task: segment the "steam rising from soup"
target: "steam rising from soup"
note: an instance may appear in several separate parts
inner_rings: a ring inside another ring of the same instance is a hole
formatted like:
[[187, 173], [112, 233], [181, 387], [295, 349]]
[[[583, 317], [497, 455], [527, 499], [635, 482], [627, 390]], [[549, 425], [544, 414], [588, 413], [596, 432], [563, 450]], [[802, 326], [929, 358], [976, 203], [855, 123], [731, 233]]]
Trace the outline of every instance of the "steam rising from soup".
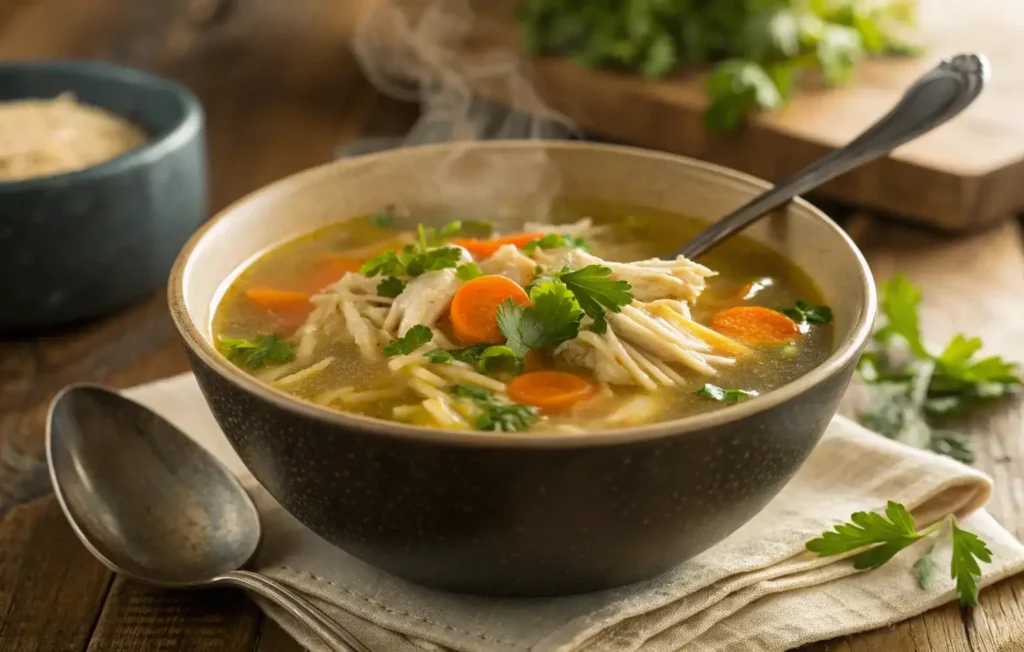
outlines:
[[393, 209], [350, 219], [274, 249], [239, 275], [226, 292], [213, 321], [219, 349], [245, 371], [283, 391], [331, 409], [429, 427], [486, 431], [564, 432], [632, 426], [698, 414], [757, 397], [799, 377], [822, 362], [832, 350], [831, 313], [808, 278], [781, 256], [750, 240], [737, 237], [698, 263], [680, 257], [660, 260], [696, 230], [698, 223], [675, 215], [587, 201], [568, 201], [555, 205], [543, 223], [520, 220], [515, 229], [482, 220], [420, 223], [416, 215]]

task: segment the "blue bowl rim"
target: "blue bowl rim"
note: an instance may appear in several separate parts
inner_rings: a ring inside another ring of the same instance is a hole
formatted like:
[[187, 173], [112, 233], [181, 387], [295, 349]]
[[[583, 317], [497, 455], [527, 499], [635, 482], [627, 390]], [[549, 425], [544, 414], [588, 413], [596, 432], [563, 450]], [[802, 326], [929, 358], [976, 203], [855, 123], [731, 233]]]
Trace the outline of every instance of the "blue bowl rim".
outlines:
[[[0, 193], [14, 191], [33, 190], [52, 185], [61, 185], [118, 175], [130, 169], [154, 162], [192, 142], [204, 126], [204, 113], [200, 102], [194, 94], [183, 85], [169, 79], [134, 68], [101, 61], [85, 60], [58, 60], [5, 61], [0, 64], [0, 75], [10, 71], [39, 72], [62, 71], [86, 77], [111, 79], [141, 89], [166, 91], [178, 100], [182, 110], [182, 118], [164, 133], [140, 146], [110, 160], [84, 169], [58, 174], [11, 181], [0, 181]], [[27, 95], [25, 99], [34, 99]]]

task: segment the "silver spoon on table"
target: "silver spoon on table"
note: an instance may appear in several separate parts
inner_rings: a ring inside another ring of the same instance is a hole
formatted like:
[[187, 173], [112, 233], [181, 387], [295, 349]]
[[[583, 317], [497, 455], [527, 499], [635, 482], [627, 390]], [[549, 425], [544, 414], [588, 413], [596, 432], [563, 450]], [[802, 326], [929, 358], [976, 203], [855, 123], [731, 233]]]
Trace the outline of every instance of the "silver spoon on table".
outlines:
[[57, 499], [78, 538], [102, 563], [118, 574], [152, 585], [170, 588], [240, 587], [269, 600], [305, 625], [334, 649], [350, 652], [370, 652], [357, 639], [328, 618], [321, 610], [280, 584], [260, 574], [242, 570], [255, 555], [262, 534], [257, 508], [239, 482], [208, 452], [152, 411], [115, 393], [96, 386], [81, 385], [67, 388], [54, 400], [49, 413], [46, 442], [48, 464]]
[[977, 98], [989, 78], [990, 68], [987, 60], [982, 54], [960, 54], [940, 63], [910, 86], [893, 109], [844, 147], [830, 153], [716, 222], [690, 240], [677, 254], [693, 259], [773, 210], [844, 173], [879, 157], [943, 124], [961, 112]]

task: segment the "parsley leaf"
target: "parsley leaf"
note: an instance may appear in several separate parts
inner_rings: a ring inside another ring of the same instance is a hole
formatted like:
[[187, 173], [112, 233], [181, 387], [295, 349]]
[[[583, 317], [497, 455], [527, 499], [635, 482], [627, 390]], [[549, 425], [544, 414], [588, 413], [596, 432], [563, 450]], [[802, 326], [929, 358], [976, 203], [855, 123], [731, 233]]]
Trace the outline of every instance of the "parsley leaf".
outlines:
[[[951, 578], [955, 580], [961, 606], [973, 606], [977, 604], [978, 593], [977, 580], [981, 575], [980, 562], [991, 563], [992, 554], [985, 543], [976, 535], [958, 527], [953, 516], [922, 531], [915, 530], [913, 517], [902, 504], [889, 500], [884, 516], [875, 512], [857, 512], [852, 515], [850, 522], [836, 525], [833, 531], [826, 532], [805, 544], [808, 550], [824, 557], [838, 555], [864, 549], [853, 557], [854, 567], [859, 570], [874, 569], [886, 563], [902, 550], [920, 540], [933, 535], [943, 524], [948, 522], [952, 541]], [[934, 562], [933, 554], [936, 542], [935, 540], [913, 567], [920, 586], [927, 589], [932, 581]]]
[[604, 332], [605, 310], [620, 312], [622, 306], [627, 305], [633, 300], [630, 284], [626, 281], [610, 279], [611, 269], [598, 265], [591, 265], [575, 271], [560, 273], [559, 278], [572, 293], [578, 302], [580, 307], [596, 324], [600, 322], [600, 332]]
[[405, 276], [415, 277], [427, 272], [456, 267], [462, 259], [463, 251], [456, 247], [444, 247], [432, 248], [436, 243], [436, 230], [420, 224], [417, 226], [418, 244], [405, 245], [400, 252], [388, 251], [373, 257], [360, 267], [359, 273], [368, 277], [379, 275], [400, 277]]
[[531, 349], [552, 348], [577, 336], [582, 313], [574, 295], [563, 282], [557, 280], [542, 283], [530, 289], [531, 306], [524, 308], [507, 299], [499, 306], [497, 320], [499, 328], [506, 338], [506, 346], [521, 358]]
[[387, 251], [373, 257], [364, 263], [359, 269], [359, 273], [370, 278], [377, 275], [403, 275], [405, 270], [404, 265], [395, 251]]
[[1019, 390], [1021, 383], [1017, 367], [998, 356], [976, 357], [983, 345], [979, 338], [957, 334], [937, 356], [929, 352], [921, 337], [918, 315], [922, 292], [904, 276], [896, 276], [880, 285], [881, 327], [875, 334], [873, 348], [862, 355], [858, 365], [859, 376], [868, 386], [871, 408], [857, 415], [862, 424], [884, 435], [911, 445], [929, 449], [967, 463], [974, 461], [969, 439], [938, 427], [942, 418], [964, 415], [991, 402]]
[[718, 401], [732, 404], [753, 398], [759, 395], [758, 391], [737, 389], [725, 389], [709, 383], [707, 383], [694, 392], [695, 394]]
[[483, 275], [478, 265], [474, 262], [470, 262], [458, 266], [456, 269], [456, 274], [457, 278], [465, 282], [481, 276]]
[[798, 300], [793, 308], [784, 309], [780, 311], [799, 325], [804, 326], [811, 324], [826, 324], [832, 322], [832, 310], [827, 306], [819, 306], [815, 307], [803, 300]]
[[406, 284], [399, 279], [393, 276], [388, 276], [377, 285], [377, 293], [379, 296], [393, 298], [398, 297], [404, 289]]
[[442, 349], [435, 349], [425, 353], [424, 356], [430, 363], [437, 364], [444, 364], [449, 363], [455, 359], [448, 350]]
[[525, 245], [523, 249], [527, 254], [531, 254], [538, 249], [576, 248], [582, 249], [585, 251], [591, 251], [583, 238], [573, 236], [568, 234], [554, 233], [548, 233], [541, 238], [530, 242]]
[[523, 360], [510, 347], [506, 346], [497, 345], [486, 348], [482, 353], [477, 364], [478, 371], [485, 374], [501, 373], [503, 372], [517, 374], [521, 372], [523, 364]]
[[462, 258], [462, 250], [454, 247], [443, 247], [422, 252], [410, 258], [405, 265], [406, 274], [410, 276], [418, 276], [426, 272], [456, 267]]
[[482, 374], [504, 373], [519, 373], [522, 368], [523, 361], [509, 346], [480, 344], [460, 349], [447, 350], [441, 349], [435, 349], [424, 354], [430, 363], [445, 364], [454, 361], [458, 361], [473, 365]]
[[854, 557], [854, 567], [860, 570], [876, 568], [885, 563], [901, 550], [925, 536], [915, 530], [913, 518], [902, 504], [889, 500], [884, 516], [875, 512], [856, 512], [851, 517], [851, 522], [834, 526], [834, 531], [827, 532], [805, 544], [808, 550], [822, 556], [832, 556], [854, 551], [869, 546], [873, 546]]
[[260, 368], [269, 363], [279, 364], [291, 361], [294, 357], [291, 344], [281, 338], [276, 333], [267, 335], [259, 335], [253, 340], [238, 338], [220, 337], [218, 341], [220, 350], [229, 359], [236, 362], [243, 362], [251, 368]]
[[533, 407], [512, 403], [507, 403], [496, 400], [488, 390], [479, 387], [464, 385], [453, 385], [448, 388], [453, 395], [470, 400], [481, 410], [474, 427], [480, 430], [508, 432], [526, 430], [538, 419], [538, 411]]
[[471, 399], [481, 401], [489, 401], [492, 397], [491, 393], [487, 390], [480, 387], [460, 384], [450, 385], [449, 389], [452, 394], [458, 397]]
[[417, 348], [433, 340], [433, 334], [430, 328], [422, 324], [418, 324], [409, 329], [405, 336], [393, 340], [383, 348], [383, 354], [387, 357], [398, 355], [405, 355], [410, 353]]
[[371, 222], [374, 227], [381, 229], [389, 228], [393, 225], [394, 215], [394, 208], [389, 206], [382, 210], [374, 213], [371, 216]]
[[920, 358], [931, 358], [924, 346], [919, 329], [917, 308], [921, 300], [921, 291], [909, 279], [902, 275], [897, 275], [880, 285], [880, 306], [884, 324], [875, 334], [875, 340], [885, 345], [895, 338], [902, 340], [914, 355]]
[[992, 555], [985, 542], [973, 533], [960, 529], [954, 521], [951, 525], [952, 543], [951, 577], [956, 581], [956, 585], [962, 606], [976, 606], [978, 598], [977, 580], [982, 575], [978, 561], [990, 564]]

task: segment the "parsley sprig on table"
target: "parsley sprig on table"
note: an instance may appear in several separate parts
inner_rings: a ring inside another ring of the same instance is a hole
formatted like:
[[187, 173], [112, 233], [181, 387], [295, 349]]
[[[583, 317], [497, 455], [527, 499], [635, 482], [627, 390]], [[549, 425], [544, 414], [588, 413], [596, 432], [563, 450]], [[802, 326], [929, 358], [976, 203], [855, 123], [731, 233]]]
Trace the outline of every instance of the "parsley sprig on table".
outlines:
[[268, 363], [279, 364], [291, 361], [294, 357], [291, 344], [275, 334], [259, 335], [253, 340], [241, 338], [219, 337], [218, 342], [219, 348], [224, 355], [235, 362], [242, 362], [251, 368], [259, 368], [264, 366]]
[[978, 338], [958, 334], [937, 355], [930, 352], [922, 340], [918, 320], [918, 308], [921, 298], [921, 291], [903, 276], [895, 276], [880, 286], [881, 327], [876, 331], [873, 348], [861, 357], [858, 367], [861, 377], [869, 387], [871, 408], [857, 416], [864, 425], [889, 437], [917, 447], [930, 449], [968, 463], [974, 460], [970, 440], [938, 426], [945, 417], [964, 415], [1017, 391], [1022, 382], [1015, 365], [998, 356], [978, 357], [983, 342]]
[[[948, 522], [952, 551], [950, 574], [955, 581], [961, 605], [972, 606], [977, 605], [978, 593], [977, 581], [981, 574], [979, 562], [991, 563], [992, 554], [985, 543], [976, 535], [959, 527], [952, 516], [921, 531], [915, 530], [914, 519], [902, 504], [889, 500], [884, 515], [873, 512], [855, 512], [850, 522], [836, 525], [833, 531], [828, 531], [805, 544], [808, 550], [822, 556], [833, 556], [864, 549], [853, 557], [854, 567], [859, 570], [866, 570], [880, 567], [905, 548], [933, 534]], [[913, 566], [919, 582], [924, 589], [928, 587], [934, 565], [933, 555], [935, 542]]]
[[684, 67], [712, 64], [705, 86], [709, 101], [706, 123], [716, 129], [733, 129], [754, 109], [774, 110], [785, 104], [802, 76], [815, 72], [827, 86], [847, 82], [857, 62], [867, 56], [911, 53], [912, 49], [898, 39], [898, 31], [914, 22], [914, 0], [884, 0], [870, 4], [861, 0], [812, 1], [780, 0], [586, 0], [523, 0], [519, 9], [520, 34], [525, 48], [531, 53], [567, 55], [583, 65], [632, 71], [657, 79]]

